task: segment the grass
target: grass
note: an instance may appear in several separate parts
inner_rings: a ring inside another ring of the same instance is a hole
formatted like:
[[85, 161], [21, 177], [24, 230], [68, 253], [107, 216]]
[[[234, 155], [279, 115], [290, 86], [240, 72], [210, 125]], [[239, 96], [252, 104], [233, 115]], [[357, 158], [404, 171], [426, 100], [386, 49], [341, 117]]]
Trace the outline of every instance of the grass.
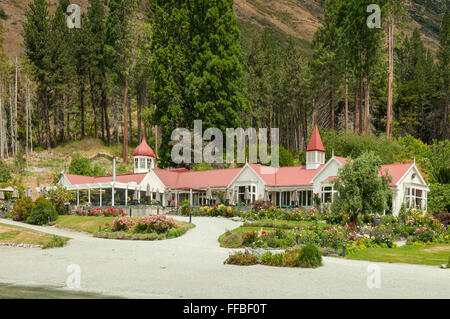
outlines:
[[400, 263], [404, 263], [437, 266], [449, 262], [450, 252], [450, 245], [437, 245], [415, 246], [408, 245], [396, 248], [368, 248], [347, 256], [346, 258], [356, 260], [365, 260], [377, 262]]
[[62, 228], [66, 228], [74, 230], [83, 232], [94, 233], [99, 231], [99, 225], [102, 228], [108, 227], [108, 225], [111, 226], [114, 219], [114, 217], [106, 217], [84, 216], [60, 215], [54, 224], [57, 227]]
[[63, 237], [47, 234], [37, 231], [17, 226], [9, 225], [0, 223], [0, 243], [26, 244], [33, 245], [40, 245], [44, 248], [48, 248], [61, 247], [65, 245], [70, 238]]

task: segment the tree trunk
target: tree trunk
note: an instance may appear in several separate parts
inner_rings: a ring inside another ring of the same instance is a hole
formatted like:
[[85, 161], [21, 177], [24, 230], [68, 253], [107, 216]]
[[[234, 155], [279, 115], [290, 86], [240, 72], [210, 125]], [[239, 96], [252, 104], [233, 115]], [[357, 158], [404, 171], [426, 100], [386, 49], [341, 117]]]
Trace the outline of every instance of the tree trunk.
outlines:
[[46, 149], [49, 150], [51, 146], [50, 143], [50, 126], [49, 119], [48, 100], [47, 91], [45, 87], [41, 88], [41, 93], [43, 105], [43, 111], [44, 123], [45, 139]]
[[84, 84], [82, 80], [80, 80], [79, 89], [80, 106], [81, 122], [81, 130], [80, 135], [81, 133], [81, 138], [82, 140], [85, 136], [85, 117], [84, 98]]
[[132, 144], [132, 123], [131, 100], [129, 97], [127, 102], [128, 116], [128, 123], [129, 133], [128, 138], [129, 144]]
[[0, 80], [0, 156], [2, 160], [5, 158], [4, 146], [4, 142], [3, 119], [3, 76]]
[[[106, 93], [104, 86], [106, 84], [103, 84], [102, 87], [102, 108], [104, 113], [105, 127], [108, 145], [109, 144], [111, 143], [111, 138], [110, 127], [107, 109], [108, 103]], [[104, 75], [104, 78], [106, 82], [106, 75]]]
[[15, 155], [15, 148], [16, 150], [14, 143], [15, 142], [14, 135], [14, 123], [13, 116], [14, 112], [13, 111], [12, 91], [13, 89], [11, 84], [10, 87], [10, 129], [11, 147], [11, 154], [13, 158]]
[[345, 74], [345, 103], [344, 108], [345, 126], [345, 132], [347, 135], [348, 131], [348, 94], [348, 82], [347, 71]]
[[124, 123], [123, 134], [123, 162], [127, 164], [128, 156], [128, 134], [127, 129], [128, 131], [127, 108], [127, 104], [128, 84], [127, 77], [125, 74], [124, 89], [124, 93], [123, 114]]
[[368, 75], [366, 78], [365, 97], [365, 110], [364, 119], [365, 133], [368, 137], [369, 134], [370, 128], [369, 118], [370, 120], [370, 79]]
[[330, 88], [330, 127], [333, 131], [335, 127], [335, 116], [334, 97], [334, 83], [333, 79], [334, 75], [333, 69], [331, 66], [330, 81], [331, 79]]
[[354, 110], [354, 133], [358, 134], [359, 122], [358, 124], [359, 114], [359, 90], [360, 82], [358, 79], [357, 84], [356, 86], [355, 84], [355, 91]]
[[394, 21], [392, 17], [388, 29], [388, 86], [387, 107], [387, 111], [386, 132], [386, 136], [389, 138], [391, 135], [392, 107], [392, 98], [393, 68], [393, 59], [394, 25]]

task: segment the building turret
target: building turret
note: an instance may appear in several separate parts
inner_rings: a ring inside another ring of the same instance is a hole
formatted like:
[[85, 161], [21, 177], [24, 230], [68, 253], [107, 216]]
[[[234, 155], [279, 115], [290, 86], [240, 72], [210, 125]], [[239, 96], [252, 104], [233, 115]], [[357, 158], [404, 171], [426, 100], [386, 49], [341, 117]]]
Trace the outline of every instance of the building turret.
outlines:
[[140, 144], [136, 148], [133, 153], [134, 161], [134, 173], [145, 173], [149, 172], [149, 170], [154, 168], [155, 164], [155, 155], [151, 147], [147, 144], [145, 136], [144, 136]]
[[306, 150], [306, 169], [317, 169], [320, 165], [325, 164], [325, 151], [320, 135], [317, 125], [315, 125], [312, 135]]

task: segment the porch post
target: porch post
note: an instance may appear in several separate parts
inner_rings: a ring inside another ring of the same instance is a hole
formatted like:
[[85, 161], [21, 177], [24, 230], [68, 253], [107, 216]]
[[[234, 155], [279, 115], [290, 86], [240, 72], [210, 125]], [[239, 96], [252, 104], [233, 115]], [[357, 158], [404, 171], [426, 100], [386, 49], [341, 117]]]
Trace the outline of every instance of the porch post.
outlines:
[[113, 207], [114, 205], [114, 184], [112, 184], [111, 192], [112, 196], [112, 201], [111, 202]]
[[80, 204], [79, 197], [79, 190], [77, 187], [77, 206], [81, 205]]
[[192, 189], [190, 189], [189, 198], [191, 208], [193, 205], [193, 194]]
[[128, 204], [128, 183], [127, 186], [125, 190], [125, 206], [129, 205]]
[[91, 194], [90, 187], [88, 187], [88, 202], [90, 206], [91, 204]]
[[100, 194], [100, 203], [99, 203], [101, 208], [102, 204], [102, 188], [101, 187], [99, 188]]

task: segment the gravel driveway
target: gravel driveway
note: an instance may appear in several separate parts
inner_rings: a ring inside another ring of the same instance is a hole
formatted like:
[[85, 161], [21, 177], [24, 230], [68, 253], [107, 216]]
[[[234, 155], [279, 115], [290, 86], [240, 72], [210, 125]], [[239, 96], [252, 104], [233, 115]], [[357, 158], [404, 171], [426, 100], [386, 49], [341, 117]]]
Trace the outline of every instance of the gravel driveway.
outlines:
[[[370, 262], [346, 260], [341, 258], [324, 257], [324, 266], [317, 269], [285, 268], [262, 266], [241, 267], [222, 264], [229, 254], [229, 249], [220, 248], [217, 239], [226, 229], [232, 229], [241, 225], [228, 219], [220, 218], [193, 217], [192, 221], [197, 226], [182, 237], [161, 241], [134, 241], [114, 240], [94, 238], [86, 234], [44, 226], [33, 226], [2, 219], [1, 223], [14, 224], [49, 233], [73, 238], [65, 247], [45, 250], [30, 248], [0, 247], [0, 283], [9, 283], [21, 285], [56, 287], [66, 289], [67, 267], [72, 264], [79, 265], [81, 270], [81, 290], [118, 296], [138, 298], [317, 298], [450, 298], [450, 271], [428, 266], [398, 264], [376, 263], [380, 270], [381, 288], [368, 288], [366, 283], [369, 275], [368, 266], [375, 264]], [[185, 222], [188, 218], [176, 218]]]

